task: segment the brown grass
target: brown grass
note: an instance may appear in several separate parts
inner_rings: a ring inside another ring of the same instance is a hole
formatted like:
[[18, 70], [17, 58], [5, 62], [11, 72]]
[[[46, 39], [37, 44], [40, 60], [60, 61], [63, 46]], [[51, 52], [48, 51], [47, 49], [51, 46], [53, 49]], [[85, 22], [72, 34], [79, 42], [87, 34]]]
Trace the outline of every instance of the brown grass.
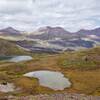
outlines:
[[[100, 55], [100, 51], [96, 48], [97, 49], [91, 49], [87, 51], [75, 52], [77, 53], [71, 52], [65, 53], [53, 55], [37, 55], [33, 56], [33, 60], [27, 62], [17, 63], [11, 63], [7, 65], [7, 63], [6, 62], [6, 66], [2, 65], [0, 65], [0, 81], [1, 81], [4, 79], [8, 81], [11, 81], [15, 83], [15, 85], [21, 88], [22, 88], [22, 90], [20, 94], [22, 95], [27, 93], [28, 94], [32, 94], [47, 93], [64, 92], [70, 92], [87, 94], [100, 95], [100, 60], [99, 60]], [[55, 91], [46, 87], [44, 87], [40, 86], [37, 79], [33, 78], [29, 78], [23, 77], [23, 74], [31, 71], [35, 71], [37, 70], [47, 70], [58, 71], [64, 73], [65, 76], [69, 78], [72, 83], [72, 87], [68, 89], [66, 89], [62, 91]], [[88, 62], [85, 62], [83, 59], [84, 56], [87, 56], [87, 54], [89, 58]], [[79, 63], [80, 61], [80, 65]], [[93, 59], [94, 58], [96, 59]], [[2, 78], [3, 76], [3, 79]]]

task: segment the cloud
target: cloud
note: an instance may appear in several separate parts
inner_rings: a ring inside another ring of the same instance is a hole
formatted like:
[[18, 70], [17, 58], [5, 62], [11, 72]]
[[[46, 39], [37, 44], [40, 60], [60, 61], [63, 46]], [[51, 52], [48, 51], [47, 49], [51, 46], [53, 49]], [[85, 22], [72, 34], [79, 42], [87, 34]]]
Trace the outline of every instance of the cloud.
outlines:
[[39, 0], [3, 0], [1, 1], [0, 2], [0, 25], [1, 29], [3, 27], [12, 26], [16, 28], [18, 28], [22, 30], [32, 30], [39, 27], [46, 26], [61, 26], [65, 28], [70, 31], [76, 31], [82, 28], [90, 29], [93, 28], [100, 26], [100, 23], [98, 23], [100, 20], [100, 10], [99, 12], [100, 6], [100, 0], [84, 0], [86, 1], [80, 0], [41, 0], [43, 1]]
[[25, 12], [26, 14], [26, 12], [29, 13], [31, 11], [30, 6], [29, 0], [4, 0], [0, 1], [0, 13], [11, 14], [13, 14]]

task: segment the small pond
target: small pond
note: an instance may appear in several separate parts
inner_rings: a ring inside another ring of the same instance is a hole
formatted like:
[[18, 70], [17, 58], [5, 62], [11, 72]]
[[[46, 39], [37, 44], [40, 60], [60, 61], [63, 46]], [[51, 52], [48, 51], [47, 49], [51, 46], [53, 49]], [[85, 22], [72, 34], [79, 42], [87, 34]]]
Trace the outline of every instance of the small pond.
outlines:
[[50, 88], [54, 90], [64, 90], [64, 88], [69, 88], [71, 85], [71, 83], [68, 78], [64, 77], [64, 75], [63, 74], [59, 72], [49, 71], [32, 71], [34, 72], [30, 72], [23, 75], [27, 77], [32, 77], [40, 79], [39, 80], [40, 85], [43, 86]]
[[16, 56], [14, 57], [13, 57], [8, 61], [13, 62], [19, 62], [24, 61], [28, 61], [34, 59], [30, 56]]
[[32, 60], [33, 58], [30, 56], [26, 56], [22, 55], [24, 56], [0, 56], [0, 61], [15, 62], [19, 62]]
[[11, 56], [0, 56], [0, 61], [4, 60], [8, 60], [12, 58]]

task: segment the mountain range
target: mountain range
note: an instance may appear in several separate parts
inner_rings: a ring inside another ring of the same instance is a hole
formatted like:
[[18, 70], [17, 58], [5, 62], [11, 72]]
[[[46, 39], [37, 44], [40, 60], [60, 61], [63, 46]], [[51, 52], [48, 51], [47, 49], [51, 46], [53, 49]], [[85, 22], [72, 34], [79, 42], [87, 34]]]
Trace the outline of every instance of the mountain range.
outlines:
[[[59, 52], [69, 50], [76, 50], [86, 48], [91, 48], [95, 46], [99, 46], [100, 44], [100, 28], [92, 29], [93, 30], [88, 30], [82, 29], [77, 32], [72, 32], [74, 33], [65, 30], [64, 28], [60, 27], [54, 27], [46, 26], [48, 27], [44, 27], [40, 28], [34, 32], [30, 32], [30, 34], [25, 34], [28, 32], [23, 32], [15, 29], [11, 27], [10, 27], [3, 29], [0, 30], [0, 38], [2, 38], [10, 41], [17, 45], [18, 45], [23, 48], [28, 49], [34, 52], [34, 51], [37, 52]], [[35, 33], [37, 34], [34, 34]], [[9, 37], [11, 38], [8, 38]]]
[[81, 36], [82, 38], [82, 36], [93, 35], [100, 36], [100, 28], [97, 28], [92, 30], [88, 30], [82, 29], [76, 32], [71, 32], [67, 31], [63, 28], [59, 27], [52, 27], [48, 26], [46, 27], [40, 28], [37, 30], [37, 34], [38, 32], [42, 34], [36, 35], [35, 35], [31, 33], [29, 37], [32, 38], [45, 39], [45, 40], [57, 38], [66, 38], [77, 37]]
[[[64, 38], [70, 35], [70, 37], [72, 36], [83, 35], [81, 36], [89, 35], [93, 35], [100, 36], [100, 28], [92, 29], [93, 30], [88, 30], [82, 29], [76, 32], [70, 32], [65, 30], [64, 28], [60, 27], [55, 27], [45, 26], [47, 27], [42, 27], [38, 29], [34, 32], [32, 32], [29, 34], [27, 35], [31, 38], [35, 38], [46, 39], [50, 39], [58, 37]], [[13, 35], [11, 36], [15, 35], [14, 36], [18, 35], [22, 35], [22, 32], [24, 36], [24, 32], [17, 30], [11, 27], [8, 27], [0, 30], [0, 35]], [[38, 34], [33, 34], [36, 32]]]

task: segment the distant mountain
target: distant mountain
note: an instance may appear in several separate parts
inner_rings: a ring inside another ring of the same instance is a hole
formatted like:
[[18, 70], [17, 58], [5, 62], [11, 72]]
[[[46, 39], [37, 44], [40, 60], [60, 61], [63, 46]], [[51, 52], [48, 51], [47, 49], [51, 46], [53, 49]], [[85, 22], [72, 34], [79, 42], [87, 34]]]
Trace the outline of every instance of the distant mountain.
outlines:
[[54, 27], [46, 26], [48, 27], [43, 27], [38, 29], [39, 32], [51, 34], [54, 33], [55, 35], [59, 34], [57, 35], [68, 34], [70, 33], [68, 32], [64, 29], [61, 27]]
[[[32, 32], [32, 33], [27, 35], [29, 38], [36, 39], [48, 40], [58, 38], [66, 38], [66, 39], [70, 38], [83, 37], [89, 35], [95, 35], [100, 37], [100, 28], [92, 29], [93, 30], [88, 30], [82, 29], [77, 32], [72, 32], [74, 33], [65, 30], [64, 28], [60, 27], [55, 27], [45, 26], [47, 27], [42, 27], [35, 31], [36, 32]], [[15, 29], [11, 27], [7, 27], [9, 28], [1, 29], [0, 31], [0, 35], [7, 36], [15, 36], [24, 35], [27, 36], [25, 34], [21, 34], [22, 32]], [[33, 33], [38, 33], [36, 34]]]
[[[77, 32], [72, 33], [67, 31], [64, 29], [60, 27], [54, 27], [46, 26], [48, 27], [43, 27], [38, 29], [36, 32], [38, 34], [34, 34], [34, 32], [30, 34], [26, 35], [27, 34], [22, 34], [21, 36], [21, 32], [10, 27], [5, 29], [0, 30], [1, 35], [0, 38], [2, 38], [13, 42], [9, 42], [14, 44], [12, 45], [17, 45], [27, 50], [29, 50], [33, 52], [50, 52], [48, 53], [57, 52], [69, 50], [77, 50], [83, 48], [81, 49], [86, 48], [91, 48], [96, 46], [100, 46], [100, 28], [98, 28], [91, 30], [85, 30], [83, 29]], [[11, 45], [10, 44], [9, 45], [7, 41], [7, 46]], [[5, 37], [7, 37], [8, 38], [3, 38]], [[3, 37], [2, 36], [3, 34]]]
[[41, 39], [48, 40], [56, 38], [65, 38], [65, 37], [69, 38], [73, 36], [75, 34], [72, 34], [64, 29], [60, 27], [52, 27], [48, 26], [46, 27], [40, 28], [36, 31], [42, 34], [36, 35], [31, 34], [29, 37], [32, 38], [37, 39]]
[[81, 29], [81, 30], [77, 32], [72, 32], [74, 33], [66, 31], [64, 28], [60, 27], [54, 27], [46, 26], [48, 27], [43, 27], [38, 29], [36, 32], [40, 34], [36, 35], [35, 35], [31, 33], [29, 36], [30, 38], [37, 39], [45, 40], [49, 40], [57, 38], [64, 38], [68, 39], [73, 38], [86, 37], [88, 35], [94, 36], [92, 35], [96, 36], [95, 35], [100, 37], [100, 28], [92, 29], [94, 30], [89, 30]]
[[[32, 38], [40, 38], [49, 39], [57, 37], [64, 38], [68, 36], [68, 37], [73, 36], [75, 36], [75, 34], [78, 35], [95, 35], [100, 36], [100, 28], [92, 29], [93, 30], [88, 30], [82, 29], [77, 32], [72, 32], [74, 33], [65, 30], [64, 28], [60, 27], [55, 27], [45, 26], [47, 27], [42, 27], [37, 30], [36, 31], [37, 34], [31, 34], [36, 32], [32, 32], [32, 33], [28, 35]], [[11, 27], [8, 27], [0, 30], [0, 35], [21, 35], [22, 32]]]
[[16, 36], [21, 35], [21, 32], [11, 27], [7, 27], [9, 28], [1, 29], [0, 31], [0, 35], [7, 36], [5, 35], [10, 36]]
[[[32, 45], [29, 45], [29, 43], [27, 44], [28, 43], [24, 43], [24, 46], [23, 43], [20, 43], [20, 45], [25, 47], [27, 48], [27, 47], [31, 49], [32, 51], [36, 50], [36, 51], [40, 50], [41, 51], [49, 50], [50, 48], [50, 52], [52, 50], [59, 52], [57, 51], [64, 51], [69, 49], [72, 50], [77, 50], [81, 48], [91, 48], [95, 46], [99, 46], [100, 44], [100, 28], [99, 28], [92, 30], [85, 30], [83, 29], [77, 32], [72, 33], [67, 31], [64, 29], [60, 27], [54, 27], [46, 26], [48, 27], [43, 27], [38, 29], [36, 32], [39, 33], [38, 35], [30, 34], [29, 37], [30, 38], [34, 40], [35, 40], [36, 43], [35, 44], [33, 43]], [[34, 44], [34, 47], [33, 45]]]
[[100, 28], [95, 28], [97, 29], [89, 30], [81, 29], [80, 31], [76, 32], [76, 34], [80, 34], [89, 35], [95, 35], [100, 37]]

